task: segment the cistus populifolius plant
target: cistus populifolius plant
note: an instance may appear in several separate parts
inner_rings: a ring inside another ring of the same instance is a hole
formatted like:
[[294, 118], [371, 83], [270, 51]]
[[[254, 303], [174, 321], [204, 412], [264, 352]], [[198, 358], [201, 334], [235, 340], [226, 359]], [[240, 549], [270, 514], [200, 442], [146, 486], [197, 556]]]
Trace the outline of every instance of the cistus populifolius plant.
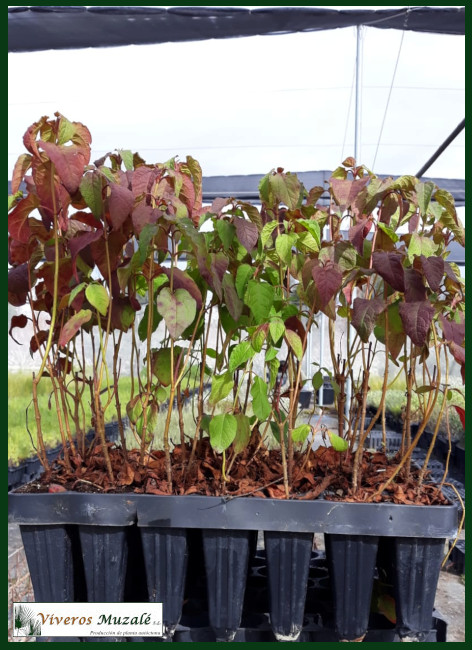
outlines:
[[[9, 302], [22, 310], [11, 319], [10, 334], [14, 337], [16, 328], [31, 328], [30, 352], [39, 359], [33, 378], [31, 430], [34, 422], [37, 453], [45, 470], [40, 489], [125, 490], [155, 494], [247, 495], [313, 499], [324, 493], [333, 498], [445, 503], [438, 489], [424, 488], [425, 470], [411, 467], [411, 456], [437, 403], [444, 412], [448, 409], [450, 358], [464, 367], [464, 285], [456, 266], [447, 260], [449, 243], [464, 243], [464, 233], [449, 193], [411, 176], [383, 179], [349, 158], [334, 172], [325, 187], [304, 188], [295, 175], [276, 168], [260, 180], [260, 207], [229, 197], [216, 198], [210, 207], [202, 204], [202, 172], [195, 158], [148, 165], [137, 153], [121, 149], [90, 163], [91, 134], [86, 127], [57, 113], [53, 119], [43, 117], [24, 133], [26, 152], [16, 162], [9, 199]], [[315, 427], [300, 418], [299, 393], [308, 381], [318, 388], [325, 369], [314, 367], [312, 377], [303, 372], [310, 332], [317, 326], [319, 312], [329, 319], [330, 364], [327, 369], [335, 388], [339, 426], [316, 451], [311, 446]], [[380, 417], [385, 437], [385, 398], [392, 370], [404, 374], [407, 387], [402, 448], [395, 458], [365, 451], [365, 442]], [[49, 381], [63, 448], [61, 460], [51, 466], [47, 460], [37, 390], [40, 381]], [[383, 370], [382, 398], [370, 423], [365, 406], [373, 363]], [[105, 436], [105, 415], [113, 404], [119, 417], [120, 445], [112, 444]], [[420, 426], [411, 438], [411, 393], [418, 394]], [[125, 397], [118, 391], [124, 365], [131, 375], [130, 394]], [[88, 445], [84, 434], [92, 425], [95, 439]], [[86, 422], [86, 405], [90, 406], [92, 421]], [[348, 381], [353, 389], [346, 405]]]

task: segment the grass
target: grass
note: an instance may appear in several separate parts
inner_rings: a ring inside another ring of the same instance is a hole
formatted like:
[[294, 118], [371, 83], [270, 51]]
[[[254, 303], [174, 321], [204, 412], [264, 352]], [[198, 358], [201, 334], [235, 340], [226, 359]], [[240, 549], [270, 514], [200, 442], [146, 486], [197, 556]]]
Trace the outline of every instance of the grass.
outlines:
[[[22, 372], [8, 374], [8, 454], [9, 464], [14, 465], [36, 454], [35, 449], [27, 429], [27, 424], [36, 445], [36, 426], [32, 401], [32, 373]], [[52, 448], [60, 444], [61, 440], [56, 412], [55, 403], [49, 378], [43, 377], [38, 386], [38, 397], [43, 435], [46, 446]], [[131, 377], [121, 377], [119, 381], [119, 389], [122, 417], [126, 416], [126, 406], [131, 396]], [[89, 404], [90, 398], [83, 399], [85, 414], [85, 430], [91, 429], [91, 410]], [[154, 446], [162, 443], [165, 417], [159, 417]], [[105, 413], [106, 423], [118, 417], [114, 400]], [[195, 425], [189, 409], [185, 416], [186, 429], [193, 436]], [[177, 411], [174, 411], [171, 425], [179, 437], [178, 428]], [[137, 445], [134, 436], [128, 432], [130, 447]], [[192, 387], [195, 382], [189, 379], [188, 386]], [[182, 388], [186, 387], [184, 378]], [[161, 414], [167, 412], [161, 409]]]
[[[386, 394], [386, 410], [398, 418], [401, 418], [402, 410], [406, 405], [405, 387], [401, 390], [396, 388], [394, 389], [389, 389]], [[455, 409], [449, 407], [449, 426], [451, 433], [451, 439], [454, 441], [460, 440], [464, 433], [462, 425]], [[381, 397], [381, 389], [370, 390], [367, 397], [367, 402], [368, 406], [378, 407]], [[428, 429], [434, 429], [438, 419], [442, 400], [440, 395], [436, 404], [429, 422]], [[419, 407], [418, 397], [413, 391], [412, 398], [412, 421], [416, 421], [420, 417], [415, 417], [414, 413]], [[449, 403], [464, 407], [464, 399], [459, 393], [454, 392], [453, 402]], [[439, 432], [445, 436], [447, 435], [447, 427], [445, 413], [443, 415], [440, 426]]]

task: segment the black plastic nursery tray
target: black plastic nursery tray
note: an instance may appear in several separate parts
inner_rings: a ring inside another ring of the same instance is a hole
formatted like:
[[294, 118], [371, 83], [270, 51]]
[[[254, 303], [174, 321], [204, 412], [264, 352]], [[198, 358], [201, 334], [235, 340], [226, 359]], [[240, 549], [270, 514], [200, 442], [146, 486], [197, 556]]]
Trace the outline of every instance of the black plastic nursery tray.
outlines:
[[365, 503], [334, 501], [322, 499], [311, 501], [295, 500], [263, 499], [255, 497], [229, 498], [198, 496], [169, 496], [134, 494], [96, 494], [71, 492], [26, 494], [13, 492], [9, 494], [9, 520], [23, 524], [85, 524], [111, 526], [127, 526], [135, 523], [140, 527], [189, 528], [233, 530], [253, 530], [366, 535], [414, 537], [453, 537], [457, 528], [457, 510], [455, 505], [445, 506], [422, 506], [387, 503]]

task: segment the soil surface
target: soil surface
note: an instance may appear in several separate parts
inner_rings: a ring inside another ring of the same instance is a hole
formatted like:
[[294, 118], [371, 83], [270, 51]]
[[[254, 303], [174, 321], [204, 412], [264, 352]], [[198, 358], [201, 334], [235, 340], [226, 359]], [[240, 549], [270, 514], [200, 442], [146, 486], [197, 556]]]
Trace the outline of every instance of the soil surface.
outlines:
[[[90, 492], [129, 492], [164, 495], [168, 494], [183, 495], [196, 494], [210, 496], [254, 496], [262, 498], [292, 498], [312, 500], [322, 496], [331, 500], [387, 502], [403, 504], [444, 505], [449, 503], [435, 484], [428, 481], [428, 472], [423, 476], [418, 468], [405, 466], [399, 469], [400, 456], [389, 457], [382, 451], [363, 451], [358, 458], [356, 452], [349, 450], [341, 452], [330, 446], [309, 447], [303, 452], [294, 452], [292, 464], [287, 463], [284, 469], [280, 451], [265, 449], [259, 436], [253, 435], [245, 449], [237, 455], [228, 452], [228, 458], [214, 452], [207, 438], [200, 440], [195, 453], [190, 446], [175, 445], [171, 455], [171, 470], [162, 451], [153, 451], [144, 455], [143, 461], [138, 450], [131, 450], [125, 455], [122, 449], [108, 442], [106, 452], [101, 444], [95, 445], [84, 459], [77, 453], [56, 461], [38, 480], [21, 488], [20, 492], [56, 492], [67, 491]], [[357, 489], [353, 489], [354, 467], [357, 467]], [[169, 470], [172, 476], [172, 484], [167, 480]], [[287, 486], [284, 481], [285, 471], [288, 475]], [[106, 454], [109, 458], [110, 466], [106, 461]]]

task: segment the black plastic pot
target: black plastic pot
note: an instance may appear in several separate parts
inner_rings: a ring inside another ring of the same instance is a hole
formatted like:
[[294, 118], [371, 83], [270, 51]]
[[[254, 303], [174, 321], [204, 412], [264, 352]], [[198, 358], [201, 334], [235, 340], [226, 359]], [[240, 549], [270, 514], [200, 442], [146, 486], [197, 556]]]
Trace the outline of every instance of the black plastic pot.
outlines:
[[270, 617], [271, 627], [278, 642], [296, 642], [302, 630], [307, 589], [307, 584], [313, 541], [313, 534], [307, 533], [291, 533], [265, 532], [265, 540], [270, 596]]
[[428, 539], [395, 538], [394, 542], [395, 550], [395, 566], [396, 570], [395, 595], [397, 622], [397, 628], [401, 637], [413, 641], [423, 641], [431, 628], [435, 595], [444, 553], [445, 539], [432, 538]]
[[13, 467], [8, 467], [8, 489], [9, 491], [17, 487], [25, 482], [25, 477], [26, 463], [21, 464]]
[[240, 625], [241, 620], [249, 557], [249, 531], [231, 531], [207, 529], [202, 531], [207, 581], [209, 622], [216, 636], [216, 641], [232, 642]]
[[20, 530], [24, 547], [36, 602], [73, 602], [75, 594], [74, 587], [74, 575], [71, 532], [70, 527], [63, 525], [20, 525]]
[[145, 566], [149, 601], [159, 603], [165, 603], [163, 614], [164, 638], [171, 638], [181, 617], [188, 557], [186, 530], [177, 528], [140, 528]]
[[[390, 432], [386, 432], [386, 452], [390, 454], [394, 454], [401, 448], [402, 436], [399, 432]], [[383, 432], [380, 430], [372, 430], [367, 438], [366, 443], [367, 447], [376, 450], [381, 449], [383, 442]]]
[[311, 401], [313, 395], [312, 391], [306, 390], [301, 390], [299, 396], [299, 403], [300, 407], [304, 409], [308, 409], [310, 407]]
[[362, 640], [367, 631], [371, 604], [371, 599], [378, 544], [378, 536], [344, 535], [325, 535], [329, 574], [330, 572], [335, 611], [335, 627], [341, 641], [353, 641], [358, 639]]

